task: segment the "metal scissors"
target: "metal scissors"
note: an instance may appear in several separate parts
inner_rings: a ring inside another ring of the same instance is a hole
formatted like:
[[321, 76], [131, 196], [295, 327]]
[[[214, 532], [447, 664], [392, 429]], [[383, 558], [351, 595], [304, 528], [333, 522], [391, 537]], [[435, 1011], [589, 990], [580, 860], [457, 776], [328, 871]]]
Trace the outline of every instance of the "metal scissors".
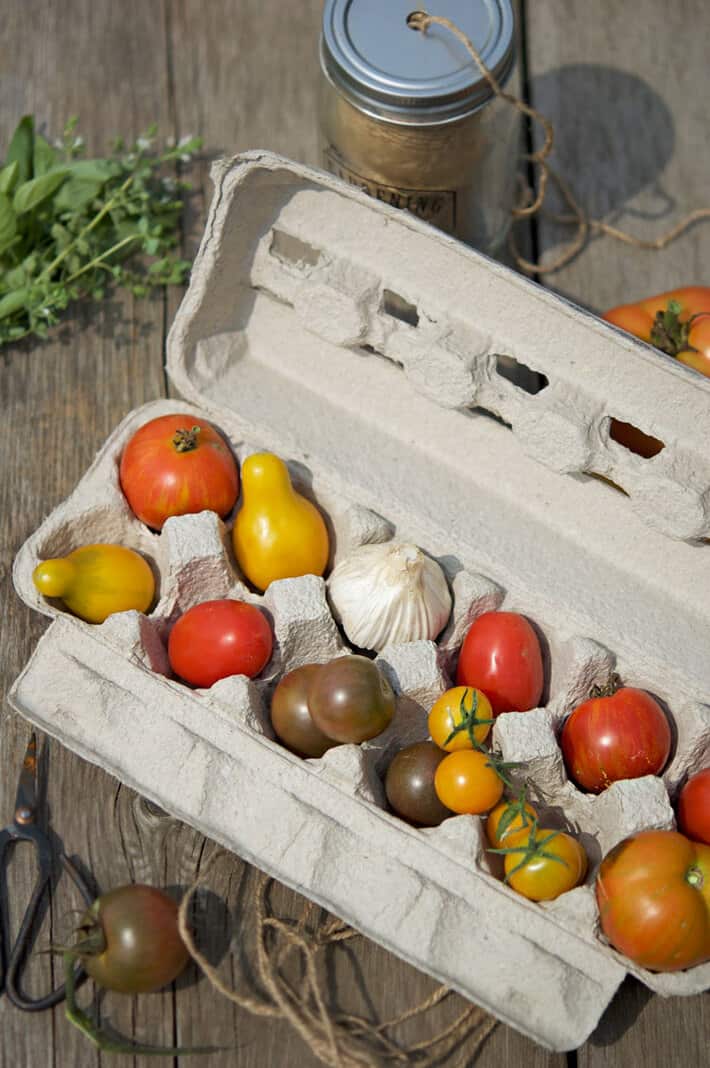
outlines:
[[[65, 997], [64, 983], [44, 997], [33, 999], [25, 995], [20, 988], [20, 974], [29, 954], [32, 933], [41, 899], [49, 884], [52, 870], [52, 850], [49, 836], [37, 827], [37, 741], [34, 732], [28, 744], [18, 785], [13, 822], [0, 831], [0, 994], [3, 986], [10, 1001], [18, 1008], [29, 1011], [38, 1011], [54, 1006]], [[26, 909], [14, 946], [10, 946], [7, 879], [7, 856], [12, 845], [23, 841], [32, 843], [35, 849], [38, 873], [32, 895]], [[88, 907], [96, 897], [77, 868], [62, 849], [60, 856], [61, 864], [81, 894]], [[76, 974], [77, 981], [84, 976], [80, 967]]]

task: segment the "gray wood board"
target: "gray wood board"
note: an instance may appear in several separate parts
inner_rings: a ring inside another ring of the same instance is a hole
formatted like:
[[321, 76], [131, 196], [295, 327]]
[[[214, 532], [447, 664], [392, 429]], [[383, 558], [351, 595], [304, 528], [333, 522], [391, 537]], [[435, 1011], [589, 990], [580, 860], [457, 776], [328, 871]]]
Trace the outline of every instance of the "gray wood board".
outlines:
[[[89, 151], [102, 152], [115, 132], [134, 137], [155, 120], [165, 135], [202, 134], [206, 157], [264, 146], [316, 164], [317, 37], [321, 0], [298, 0], [285, 9], [273, 0], [170, 0], [155, 4], [36, 0], [7, 3], [0, 55], [3, 74], [0, 101], [0, 138], [5, 143], [19, 115], [32, 110], [55, 136], [68, 116], [79, 113]], [[77, 308], [47, 344], [22, 344], [0, 352], [3, 470], [0, 482], [0, 574], [4, 609], [1, 620], [3, 694], [26, 661], [45, 625], [16, 600], [10, 578], [13, 554], [45, 513], [69, 492], [110, 430], [129, 409], [164, 394], [163, 338], [181, 295], [174, 290], [166, 298], [140, 301], [114, 296], [99, 309]], [[136, 795], [105, 774], [52, 743], [49, 754], [48, 802], [53, 827], [69, 852], [79, 855], [103, 889], [135, 879], [183, 890], [217, 848], [188, 827], [151, 810]], [[134, 999], [108, 995], [100, 1009], [120, 1033], [156, 1043], [213, 1043], [227, 1048], [199, 1061], [209, 1066], [318, 1064], [289, 1025], [256, 1018], [222, 1000], [191, 969], [174, 990]], [[413, 1005], [434, 989], [432, 981], [367, 940], [359, 938], [333, 952], [330, 967], [332, 1002], [350, 1011], [389, 1017]], [[0, 1068], [50, 1063], [59, 1067], [105, 1063], [64, 1020], [61, 1008], [29, 1018], [0, 1000]], [[248, 892], [254, 875], [241, 860], [220, 853], [210, 875], [208, 909], [215, 940], [208, 947], [228, 978], [244, 983], [241, 920], [248, 922]], [[644, 1010], [618, 1042], [620, 1011], [615, 1002], [599, 1032], [601, 1043], [579, 1053], [604, 1054], [603, 1064], [627, 1064], [630, 1052], [640, 1050], [651, 1065], [669, 1062], [657, 1052], [656, 1034], [669, 1025], [664, 1015], [648, 1020], [661, 1002], [633, 986], [628, 1003], [632, 1017], [640, 996]], [[557, 1068], [565, 1062], [501, 1025], [488, 1040], [478, 1062], [481, 1066], [524, 1063]], [[25, 724], [4, 710], [1, 736], [0, 817], [9, 818], [28, 731]], [[185, 249], [193, 254], [211, 192], [205, 162], [197, 170], [196, 187], [185, 222]], [[690, 999], [676, 1011], [686, 1037], [676, 1037], [675, 1052], [699, 1053], [696, 1039], [702, 1032], [702, 999]], [[66, 932], [66, 912], [77, 904], [61, 883], [39, 940], [41, 946]], [[11, 867], [10, 886], [15, 921], [31, 884], [32, 866], [25, 850], [18, 850]], [[46, 955], [32, 962], [27, 984], [33, 993], [44, 991], [57, 969]], [[303, 899], [279, 886], [273, 898], [276, 909], [297, 916]], [[420, 1020], [405, 1034], [409, 1041], [425, 1038], [439, 1020]], [[545, 59], [532, 18], [528, 45]], [[667, 12], [649, 2], [651, 22], [662, 26]], [[150, 1063], [147, 1058], [110, 1057], [110, 1064]], [[587, 19], [581, 0], [565, 6], [580, 20]], [[457, 997], [440, 1018], [449, 1017], [466, 1004]], [[614, 63], [603, 45], [583, 49]], [[586, 304], [582, 281], [577, 280], [576, 297]]]

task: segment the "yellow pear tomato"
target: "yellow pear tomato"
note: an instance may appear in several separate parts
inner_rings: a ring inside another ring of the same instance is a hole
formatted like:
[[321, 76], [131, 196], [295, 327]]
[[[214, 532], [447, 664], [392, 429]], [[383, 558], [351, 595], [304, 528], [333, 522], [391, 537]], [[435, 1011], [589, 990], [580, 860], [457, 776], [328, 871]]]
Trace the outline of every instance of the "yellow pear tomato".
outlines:
[[279, 457], [268, 452], [250, 455], [242, 465], [242, 505], [236, 517], [232, 537], [237, 562], [245, 577], [258, 589], [265, 590], [272, 581], [309, 574], [322, 575], [327, 565], [329, 550], [329, 539], [324, 519], [316, 507], [293, 488], [286, 465]]
[[59, 598], [72, 613], [91, 623], [101, 623], [111, 614], [132, 609], [143, 612], [149, 608], [155, 593], [155, 585], [152, 571], [147, 562], [134, 550], [115, 544], [92, 544], [78, 549], [63, 557], [45, 560], [36, 567], [32, 576], [35, 587], [46, 597]]

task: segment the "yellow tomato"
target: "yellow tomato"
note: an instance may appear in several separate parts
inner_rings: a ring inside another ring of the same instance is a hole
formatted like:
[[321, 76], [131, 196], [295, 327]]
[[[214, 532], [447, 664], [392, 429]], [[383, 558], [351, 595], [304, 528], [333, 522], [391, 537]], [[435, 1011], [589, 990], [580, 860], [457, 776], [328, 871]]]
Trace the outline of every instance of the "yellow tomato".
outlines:
[[[491, 846], [497, 848], [507, 843], [507, 838], [531, 826], [536, 817], [536, 810], [527, 802], [523, 803], [519, 800], [512, 800], [504, 799], [489, 813], [486, 823], [486, 835]], [[526, 814], [523, 818], [523, 809]]]
[[493, 716], [490, 702], [482, 691], [472, 687], [458, 686], [444, 692], [433, 705], [428, 718], [428, 726], [431, 738], [440, 748], [449, 752], [474, 748], [471, 733], [478, 744], [482, 743], [490, 732]]
[[111, 544], [94, 544], [79, 548], [66, 556], [43, 561], [33, 571], [33, 583], [45, 597], [60, 598], [71, 612], [90, 623], [101, 623], [111, 614], [132, 609], [143, 612], [149, 608], [155, 594], [155, 584], [150, 565], [136, 552], [123, 546]]
[[504, 784], [490, 761], [490, 754], [473, 750], [461, 750], [450, 754], [443, 759], [436, 769], [434, 783], [436, 793], [443, 805], [458, 814], [483, 814], [495, 806], [500, 799], [503, 792]]
[[524, 829], [506, 838], [505, 870], [506, 882], [520, 894], [533, 901], [551, 900], [580, 884], [585, 877], [588, 865], [586, 853], [579, 841], [567, 833], [540, 827]]
[[242, 483], [243, 503], [236, 517], [232, 535], [237, 563], [248, 580], [261, 591], [273, 581], [308, 574], [322, 575], [327, 565], [329, 550], [328, 533], [322, 516], [316, 507], [292, 487], [286, 463], [270, 452], [249, 456], [242, 465]]

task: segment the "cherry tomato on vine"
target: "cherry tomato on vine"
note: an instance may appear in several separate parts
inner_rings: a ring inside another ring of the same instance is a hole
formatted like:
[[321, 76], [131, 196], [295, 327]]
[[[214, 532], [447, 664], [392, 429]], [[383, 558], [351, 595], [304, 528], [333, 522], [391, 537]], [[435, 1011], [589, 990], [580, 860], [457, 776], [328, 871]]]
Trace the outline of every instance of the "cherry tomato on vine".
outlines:
[[457, 670], [457, 684], [478, 688], [485, 693], [490, 702], [494, 716], [504, 712], [529, 710], [538, 706], [542, 697], [544, 680], [542, 651], [535, 630], [525, 617], [516, 613], [492, 611], [482, 614], [469, 628], [460, 653]]
[[287, 747], [301, 756], [319, 758], [330, 748], [339, 743], [324, 734], [314, 723], [310, 713], [309, 696], [312, 683], [323, 666], [319, 664], [306, 664], [290, 671], [281, 678], [273, 694], [271, 702], [271, 719], [276, 735]]
[[388, 801], [395, 812], [404, 819], [418, 826], [436, 826], [453, 813], [438, 799], [434, 784], [435, 772], [446, 755], [433, 742], [425, 741], [408, 746], [398, 752], [388, 767], [385, 779], [385, 788]]
[[602, 930], [613, 946], [640, 966], [656, 971], [675, 971], [692, 967], [710, 959], [710, 846], [692, 841], [675, 831], [650, 830], [641, 832], [621, 842], [603, 860], [596, 880], [596, 894]]
[[442, 804], [457, 814], [483, 814], [493, 808], [501, 798], [504, 787], [503, 781], [492, 766], [490, 754], [471, 749], [465, 749], [450, 753], [438, 766], [435, 775], [435, 790]]
[[489, 734], [493, 717], [490, 702], [484, 693], [476, 688], [460, 686], [448, 689], [440, 696], [430, 710], [428, 718], [428, 728], [432, 739], [440, 748], [450, 752], [458, 750], [474, 748], [471, 733], [478, 744], [482, 743]]
[[528, 828], [538, 816], [533, 806], [528, 803], [517, 800], [503, 799], [489, 813], [486, 822], [486, 834], [491, 847], [498, 848], [505, 844], [508, 837]]
[[149, 421], [137, 430], [124, 448], [120, 463], [119, 474], [121, 487], [134, 514], [151, 528], [161, 530], [166, 519], [172, 516], [211, 510], [225, 517], [235, 505], [239, 491], [239, 478], [237, 464], [229, 447], [218, 431], [208, 423], [191, 415], [169, 414]]
[[678, 823], [680, 831], [691, 839], [710, 845], [710, 767], [698, 772], [689, 778], [682, 788], [679, 794], [677, 808]]
[[513, 889], [530, 900], [539, 901], [552, 900], [581, 883], [586, 874], [588, 863], [585, 850], [577, 839], [565, 832], [535, 826], [526, 828], [506, 837], [503, 848], [507, 849], [504, 862], [506, 881]]
[[595, 793], [600, 792], [617, 780], [660, 774], [669, 756], [672, 737], [668, 719], [658, 703], [644, 691], [629, 687], [622, 687], [609, 696], [594, 697], [578, 706], [563, 723], [560, 744], [569, 775], [581, 787]]
[[174, 901], [161, 890], [146, 885], [136, 884], [116, 888], [98, 897], [85, 914], [77, 931], [77, 947], [84, 949], [77, 954], [87, 973], [104, 989], [133, 994], [159, 990], [177, 977], [186, 965], [189, 955], [178, 929], [178, 908]]
[[187, 610], [175, 623], [170, 633], [168, 644], [168, 655], [171, 666], [176, 675], [193, 686], [206, 688], [225, 677], [241, 674], [254, 677], [262, 671], [271, 657], [273, 640], [270, 626], [264, 614], [254, 605], [230, 599], [216, 599], [199, 604]]

